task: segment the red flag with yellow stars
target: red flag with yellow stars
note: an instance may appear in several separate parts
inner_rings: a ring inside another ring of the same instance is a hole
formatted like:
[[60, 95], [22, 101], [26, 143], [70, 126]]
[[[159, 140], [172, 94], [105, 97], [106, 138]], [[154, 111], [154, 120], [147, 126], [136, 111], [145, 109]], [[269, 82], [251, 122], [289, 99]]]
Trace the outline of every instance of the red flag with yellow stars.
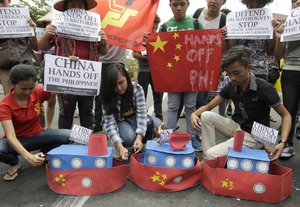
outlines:
[[155, 17], [159, 2], [159, 0], [117, 0], [97, 0], [97, 7], [91, 10], [99, 14], [101, 18], [102, 28], [105, 32], [107, 36], [107, 40], [108, 44], [116, 45], [122, 47], [136, 51], [144, 51], [144, 48], [142, 44], [143, 36], [144, 32], [148, 32], [152, 31], [152, 29]]
[[198, 158], [195, 158], [195, 165], [192, 169], [172, 168], [160, 167], [145, 165], [139, 161], [143, 159], [141, 156], [145, 155], [137, 154], [131, 156], [128, 177], [131, 181], [140, 187], [147, 190], [158, 192], [167, 192], [178, 191], [190, 188], [195, 186], [201, 183], [201, 167]]
[[223, 37], [220, 29], [213, 29], [211, 30], [200, 30], [182, 31], [168, 32], [152, 33], [148, 35], [146, 47], [152, 78], [154, 82], [154, 87], [157, 92], [181, 92], [204, 91], [216, 91], [219, 79], [220, 68], [220, 64], [222, 53], [222, 47]]

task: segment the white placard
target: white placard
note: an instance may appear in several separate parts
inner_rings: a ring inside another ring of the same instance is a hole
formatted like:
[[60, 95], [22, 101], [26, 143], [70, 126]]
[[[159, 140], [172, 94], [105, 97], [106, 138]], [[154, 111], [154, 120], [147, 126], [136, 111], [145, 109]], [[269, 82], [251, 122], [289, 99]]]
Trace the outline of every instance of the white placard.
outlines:
[[234, 12], [230, 12], [227, 16], [226, 23], [228, 35], [227, 36], [228, 39], [272, 39], [273, 35], [272, 18], [273, 18], [271, 9], [263, 8], [261, 9], [250, 9], [239, 11]]
[[278, 130], [274, 129], [258, 123], [256, 122], [254, 122], [252, 127], [251, 134], [253, 138], [260, 142], [272, 147], [275, 147], [279, 139], [278, 134]]
[[77, 61], [72, 60], [67, 57], [57, 56], [45, 54], [44, 85], [46, 91], [58, 93], [70, 94], [86, 96], [93, 96], [98, 95], [100, 91], [102, 63], [93, 61], [84, 60], [80, 59]]
[[73, 125], [72, 130], [70, 135], [69, 140], [82, 144], [87, 145], [89, 141], [89, 137], [92, 132], [93, 131], [89, 129], [78, 125]]
[[100, 15], [96, 13], [80, 9], [70, 9], [63, 12], [58, 15], [53, 17], [53, 19], [52, 24], [56, 26], [57, 30], [57, 34], [63, 37], [79, 40], [86, 41], [100, 41], [100, 38], [99, 33], [101, 29], [101, 26]]
[[162, 144], [165, 143], [169, 142], [170, 138], [170, 134], [173, 133], [173, 129], [164, 129], [166, 130], [162, 130], [159, 135], [158, 143]]
[[284, 24], [284, 32], [281, 36], [281, 42], [293, 41], [300, 40], [300, 7], [298, 7], [292, 10]]
[[40, 27], [36, 27], [36, 35], [37, 39], [40, 39], [43, 35], [45, 31], [45, 28]]
[[0, 38], [12, 38], [27, 37], [34, 36], [34, 32], [33, 28], [29, 26], [29, 24], [28, 20], [30, 19], [29, 10], [28, 8], [18, 8], [4, 7], [0, 7]]

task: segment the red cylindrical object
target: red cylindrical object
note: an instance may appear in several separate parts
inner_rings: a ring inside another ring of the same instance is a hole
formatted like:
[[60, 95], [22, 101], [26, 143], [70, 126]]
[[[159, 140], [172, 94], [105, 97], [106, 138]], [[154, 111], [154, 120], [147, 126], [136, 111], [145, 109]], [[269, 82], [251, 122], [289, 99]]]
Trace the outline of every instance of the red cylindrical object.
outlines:
[[89, 138], [88, 149], [88, 155], [95, 156], [100, 156], [107, 155], [108, 153], [107, 138], [106, 134], [91, 134]]
[[234, 134], [234, 138], [233, 149], [235, 151], [240, 152], [242, 149], [244, 138], [245, 132], [242, 130], [236, 130]]

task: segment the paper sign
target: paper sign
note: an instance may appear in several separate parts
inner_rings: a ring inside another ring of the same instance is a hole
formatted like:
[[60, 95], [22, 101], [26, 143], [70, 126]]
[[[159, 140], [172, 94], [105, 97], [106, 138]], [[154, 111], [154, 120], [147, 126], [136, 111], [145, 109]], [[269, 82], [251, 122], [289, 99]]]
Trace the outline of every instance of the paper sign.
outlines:
[[79, 59], [77, 62], [66, 57], [45, 54], [44, 86], [46, 91], [58, 93], [70, 94], [86, 96], [94, 96], [99, 94], [101, 82], [101, 77], [102, 63], [98, 62]]
[[258, 123], [256, 122], [254, 122], [252, 127], [251, 134], [254, 139], [269, 146], [274, 147], [277, 143], [279, 139], [278, 134], [278, 130], [274, 129]]
[[300, 18], [299, 20], [300, 14], [300, 7], [299, 7], [292, 10], [284, 24], [284, 32], [281, 36], [281, 42], [292, 41], [300, 40]]
[[87, 145], [89, 141], [89, 137], [92, 132], [92, 130], [86, 128], [78, 125], [73, 125], [69, 140], [82, 144]]
[[173, 133], [173, 129], [164, 129], [166, 130], [162, 130], [159, 136], [158, 143], [162, 144], [165, 143], [169, 142], [171, 132], [172, 133]]
[[18, 8], [4, 7], [0, 7], [0, 38], [14, 38], [27, 37], [34, 36], [34, 32], [33, 28], [29, 26], [29, 22], [28, 21], [30, 18], [29, 12], [28, 8]]
[[54, 16], [53, 19], [52, 24], [56, 26], [58, 35], [68, 38], [85, 41], [100, 41], [100, 38], [99, 33], [101, 29], [100, 15], [95, 13], [80, 9], [70, 9], [63, 12], [58, 15], [59, 16]]
[[263, 8], [261, 9], [249, 9], [235, 12], [231, 12], [227, 15], [226, 24], [228, 34], [227, 35], [228, 39], [272, 39], [273, 35], [272, 18], [273, 18], [271, 9]]

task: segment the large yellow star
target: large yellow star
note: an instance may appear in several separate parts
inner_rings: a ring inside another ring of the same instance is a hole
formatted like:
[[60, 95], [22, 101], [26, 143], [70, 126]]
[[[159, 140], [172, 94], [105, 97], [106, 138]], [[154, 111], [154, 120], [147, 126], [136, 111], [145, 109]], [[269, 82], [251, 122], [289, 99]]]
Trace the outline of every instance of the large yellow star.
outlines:
[[168, 61], [167, 66], [169, 69], [173, 67], [173, 65], [170, 61], [169, 63]]
[[160, 176], [158, 175], [154, 175], [151, 177], [152, 181], [153, 182], [160, 181]]
[[182, 45], [179, 43], [175, 45], [176, 47], [176, 49], [181, 50]]
[[226, 180], [222, 180], [224, 181], [221, 181], [221, 185], [223, 185], [220, 187], [224, 188], [228, 188], [228, 182]]
[[169, 42], [167, 41], [161, 41], [160, 36], [157, 36], [156, 42], [150, 42], [148, 43], [154, 47], [153, 55], [155, 53], [157, 49], [159, 49], [163, 51], [164, 52], [165, 52], [164, 50], [164, 46]]
[[173, 37], [175, 40], [180, 37], [179, 34], [180, 33], [175, 32], [173, 35]]
[[177, 62], [180, 60], [180, 56], [176, 55], [175, 55], [173, 59]]

